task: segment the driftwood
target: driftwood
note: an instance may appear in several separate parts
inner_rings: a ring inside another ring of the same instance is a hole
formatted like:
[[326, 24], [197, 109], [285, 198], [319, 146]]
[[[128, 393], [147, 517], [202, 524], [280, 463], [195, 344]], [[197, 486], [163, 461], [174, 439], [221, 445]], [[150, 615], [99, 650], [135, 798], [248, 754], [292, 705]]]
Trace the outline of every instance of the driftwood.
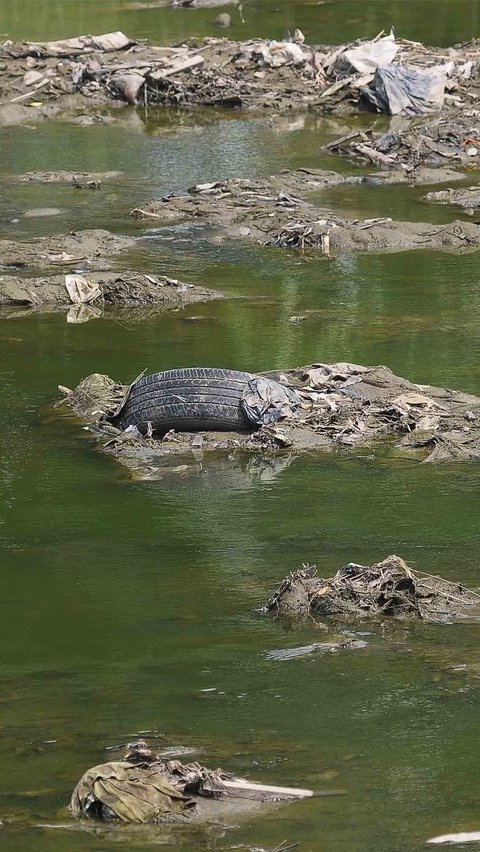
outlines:
[[[233, 40], [212, 38], [168, 46], [150, 46], [137, 42], [120, 32], [40, 43], [14, 43], [8, 40], [1, 44], [0, 104], [15, 104], [19, 110], [28, 100], [45, 116], [60, 108], [62, 99], [75, 93], [99, 103], [115, 98], [131, 103], [184, 106], [217, 105], [258, 109], [311, 108], [331, 112], [345, 112], [357, 107], [360, 100], [370, 102], [378, 109], [389, 109], [392, 113], [429, 111], [418, 97], [405, 104], [406, 98], [397, 98], [395, 104], [365, 94], [369, 92], [378, 95], [378, 69], [396, 79], [434, 78], [438, 80], [438, 106], [445, 110], [470, 106], [479, 95], [479, 82], [476, 70], [480, 57], [480, 49], [477, 40], [448, 49], [432, 48], [380, 33], [375, 38], [338, 45], [308, 45], [299, 30], [282, 41], [270, 39]], [[36, 92], [42, 93], [42, 104], [35, 104]], [[24, 59], [29, 59], [32, 66], [25, 74]], [[69, 66], [57, 63], [59, 58], [69, 59]]]

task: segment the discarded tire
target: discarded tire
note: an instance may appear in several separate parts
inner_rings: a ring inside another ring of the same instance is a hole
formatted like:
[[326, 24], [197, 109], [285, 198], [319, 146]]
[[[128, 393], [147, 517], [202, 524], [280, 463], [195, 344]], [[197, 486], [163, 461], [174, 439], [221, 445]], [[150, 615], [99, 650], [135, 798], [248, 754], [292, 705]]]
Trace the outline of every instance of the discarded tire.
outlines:
[[253, 428], [240, 404], [248, 381], [252, 378], [252, 374], [222, 369], [208, 368], [181, 368], [152, 374], [139, 379], [132, 387], [125, 403], [121, 409], [110, 421], [121, 430], [135, 425], [143, 435], [147, 433], [149, 423], [154, 433], [164, 434], [172, 428], [176, 431], [223, 430], [244, 431]]

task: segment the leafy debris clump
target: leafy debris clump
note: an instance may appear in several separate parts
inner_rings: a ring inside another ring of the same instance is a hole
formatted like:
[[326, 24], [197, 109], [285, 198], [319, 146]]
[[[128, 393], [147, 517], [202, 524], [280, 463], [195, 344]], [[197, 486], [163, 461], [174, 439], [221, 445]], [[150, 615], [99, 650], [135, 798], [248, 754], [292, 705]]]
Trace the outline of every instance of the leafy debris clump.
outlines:
[[[268, 602], [259, 611], [292, 616], [311, 614], [318, 616], [332, 616], [417, 618], [430, 621], [446, 621], [455, 618], [480, 617], [480, 594], [461, 585], [433, 575], [412, 571], [400, 557], [393, 555], [369, 567], [349, 562], [332, 577], [325, 579], [317, 577], [315, 566], [306, 566], [288, 575]], [[476, 607], [477, 613], [466, 612]]]

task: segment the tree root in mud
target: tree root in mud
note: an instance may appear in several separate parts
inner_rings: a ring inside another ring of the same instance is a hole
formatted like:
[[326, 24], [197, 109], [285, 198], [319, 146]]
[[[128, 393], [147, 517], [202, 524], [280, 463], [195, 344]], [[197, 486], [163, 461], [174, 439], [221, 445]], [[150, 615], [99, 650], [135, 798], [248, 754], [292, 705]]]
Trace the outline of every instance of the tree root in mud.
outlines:
[[366, 566], [350, 563], [343, 567], [332, 577], [324, 579], [317, 576], [315, 567], [305, 566], [287, 576], [269, 601], [257, 611], [271, 612], [281, 616], [320, 616], [417, 618], [430, 621], [441, 622], [465, 618], [480, 620], [480, 593], [444, 579], [420, 572], [415, 572], [399, 557], [393, 555], [372, 566]]

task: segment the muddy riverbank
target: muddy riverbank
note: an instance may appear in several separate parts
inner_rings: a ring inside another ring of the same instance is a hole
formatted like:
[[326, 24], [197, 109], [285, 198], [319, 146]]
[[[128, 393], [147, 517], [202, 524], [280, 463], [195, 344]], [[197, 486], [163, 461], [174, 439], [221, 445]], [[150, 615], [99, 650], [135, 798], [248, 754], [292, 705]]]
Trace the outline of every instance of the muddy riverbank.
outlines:
[[11, 122], [15, 112], [20, 120], [29, 116], [50, 117], [60, 110], [74, 107], [74, 97], [85, 104], [96, 105], [116, 99], [131, 104], [158, 104], [177, 107], [206, 106], [278, 110], [308, 108], [330, 113], [367, 107], [376, 84], [375, 72], [380, 66], [407, 69], [420, 79], [438, 78], [434, 101], [405, 102], [389, 110], [409, 115], [474, 104], [480, 93], [478, 66], [480, 50], [476, 40], [444, 49], [427, 47], [417, 42], [381, 35], [373, 40], [361, 40], [341, 45], [308, 45], [302, 32], [297, 30], [287, 41], [260, 39], [237, 41], [211, 37], [168, 46], [150, 46], [140, 43], [118, 31], [96, 36], [84, 36], [52, 42], [4, 42], [0, 47], [0, 115]]

